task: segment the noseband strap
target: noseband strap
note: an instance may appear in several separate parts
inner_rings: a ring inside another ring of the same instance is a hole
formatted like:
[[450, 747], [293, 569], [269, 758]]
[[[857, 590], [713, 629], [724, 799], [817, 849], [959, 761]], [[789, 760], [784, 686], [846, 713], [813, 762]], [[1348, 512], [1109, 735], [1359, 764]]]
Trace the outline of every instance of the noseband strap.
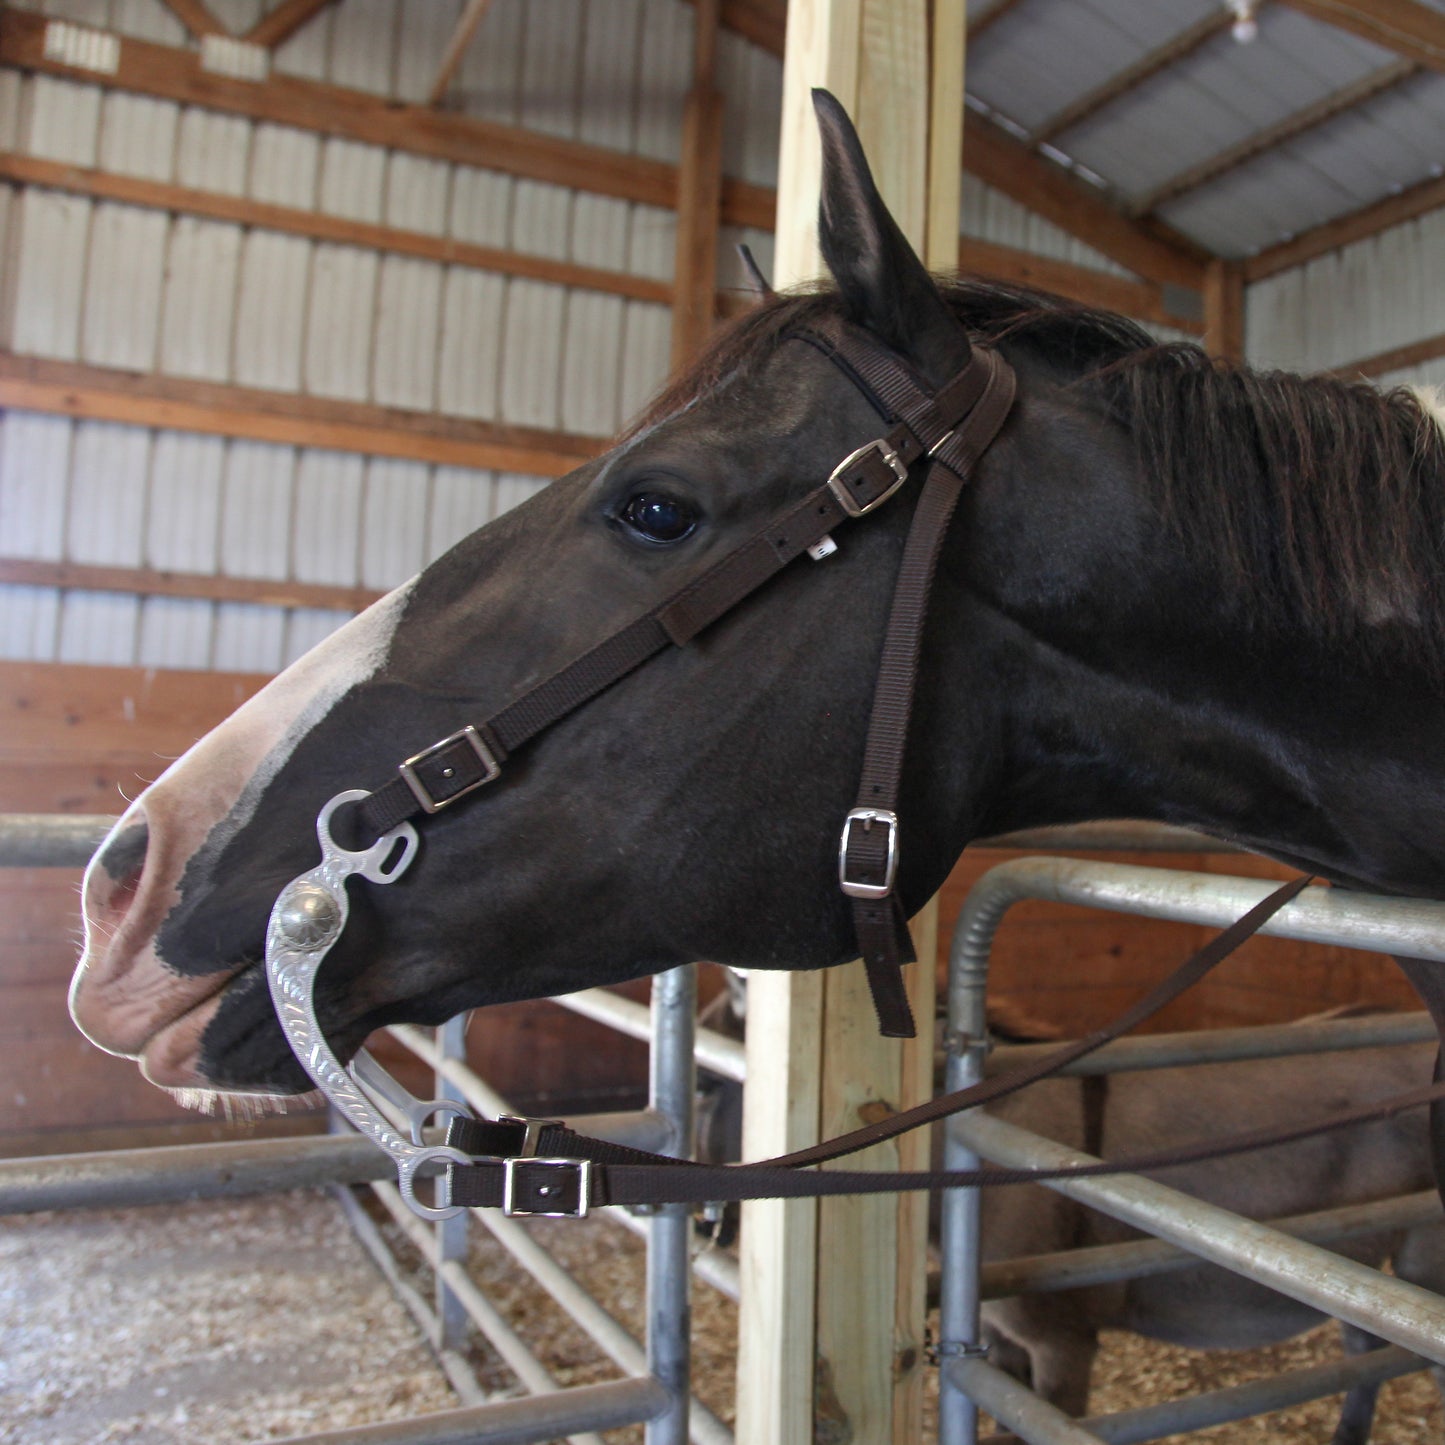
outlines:
[[356, 805], [360, 828], [377, 837], [407, 820], [437, 812], [496, 779], [513, 751], [669, 646], [683, 646], [805, 552], [820, 560], [834, 550], [830, 533], [883, 505], [907, 480], [920, 463], [926, 475], [903, 552], [880, 662], [857, 805], [844, 822], [839, 852], [839, 883], [852, 902], [855, 928], [883, 1034], [911, 1038], [915, 1032], [899, 965], [914, 958], [904, 910], [894, 889], [899, 853], [898, 793], [929, 592], [947, 529], [965, 481], [1009, 414], [1017, 387], [1012, 369], [996, 352], [974, 345], [963, 368], [936, 393], [869, 333], [831, 316], [787, 335], [819, 349], [860, 390], [888, 425], [886, 433], [846, 456], [823, 483], [650, 612], [609, 637], [483, 722], [468, 725], [398, 765], [398, 776]]

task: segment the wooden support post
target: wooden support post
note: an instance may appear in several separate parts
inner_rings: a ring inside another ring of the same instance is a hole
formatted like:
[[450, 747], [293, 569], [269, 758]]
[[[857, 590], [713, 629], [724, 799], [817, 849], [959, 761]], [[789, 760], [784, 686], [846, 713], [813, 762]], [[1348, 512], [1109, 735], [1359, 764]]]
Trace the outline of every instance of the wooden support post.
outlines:
[[[877, 1441], [918, 1439], [922, 1399], [926, 1197], [881, 1196], [751, 1204], [744, 1209], [737, 1436], [751, 1445], [788, 1445], [817, 1438]], [[831, 90], [853, 114], [882, 192], [905, 233], [934, 268], [953, 269], [957, 253], [959, 137], [962, 98], [963, 0], [792, 0], [788, 13], [775, 270], [780, 287], [808, 279], [821, 271], [816, 238], [820, 152], [810, 93], [819, 84]], [[931, 1095], [936, 915], [930, 907], [914, 924], [921, 963], [907, 970], [910, 998], [922, 1037], [906, 1044], [879, 1038], [861, 963], [815, 973], [750, 975], [744, 1151], [752, 1159], [805, 1145]], [[846, 1167], [923, 1168], [927, 1139], [908, 1139], [850, 1158]], [[935, 34], [930, 65], [930, 12]]]
[[490, 6], [491, 0], [468, 0], [468, 5], [459, 20], [439, 66], [437, 75], [428, 94], [428, 103], [434, 106], [441, 101], [475, 34]]
[[1239, 363], [1244, 361], [1244, 273], [1240, 263], [1217, 258], [1207, 266], [1203, 291], [1204, 326], [1203, 345], [1211, 354], [1231, 362]]
[[724, 100], [715, 83], [720, 0], [697, 0], [695, 19], [694, 76], [685, 111], [678, 185], [671, 359], [674, 370], [683, 365], [701, 349], [711, 331], [716, 311], [717, 254], [722, 182], [722, 135]]

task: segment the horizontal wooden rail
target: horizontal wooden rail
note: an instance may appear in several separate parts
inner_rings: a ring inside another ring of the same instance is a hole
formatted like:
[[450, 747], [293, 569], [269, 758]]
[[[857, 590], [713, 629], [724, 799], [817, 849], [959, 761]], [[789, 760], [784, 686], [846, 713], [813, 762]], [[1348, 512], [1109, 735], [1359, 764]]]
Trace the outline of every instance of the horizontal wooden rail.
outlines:
[[[1136, 280], [1001, 245], [965, 237], [960, 241], [959, 270], [1050, 291], [1080, 302], [1196, 334], [1204, 330], [1196, 293], [1154, 282]], [[1190, 308], [1182, 303], [1193, 299], [1196, 304]]]
[[[0, 66], [63, 76], [96, 85], [355, 140], [394, 150], [461, 163], [669, 209], [676, 205], [677, 167], [645, 157], [391, 99], [360, 90], [275, 73], [263, 83], [238, 80], [203, 70], [199, 52], [123, 37], [117, 71], [105, 74], [65, 64], [45, 55], [46, 17], [0, 6]], [[772, 228], [774, 203], [771, 189], [731, 179], [723, 185], [722, 218], [725, 223]]]
[[1334, 369], [1334, 374], [1345, 377], [1374, 377], [1445, 357], [1445, 333], [1440, 333], [1420, 340], [1374, 354]]
[[1313, 228], [1275, 246], [1266, 249], [1242, 262], [1246, 282], [1252, 283], [1308, 262], [1321, 255], [1369, 237], [1445, 206], [1445, 176], [1429, 179]]
[[0, 353], [0, 407], [293, 445], [551, 477], [570, 471], [605, 448], [606, 439], [322, 398]]
[[0, 179], [69, 193], [348, 245], [670, 305], [674, 289], [669, 282], [425, 233], [258, 201], [239, 196], [187, 187], [0, 151]]
[[285, 607], [313, 608], [359, 612], [385, 594], [375, 589], [241, 577], [0, 557], [0, 585], [45, 587]]

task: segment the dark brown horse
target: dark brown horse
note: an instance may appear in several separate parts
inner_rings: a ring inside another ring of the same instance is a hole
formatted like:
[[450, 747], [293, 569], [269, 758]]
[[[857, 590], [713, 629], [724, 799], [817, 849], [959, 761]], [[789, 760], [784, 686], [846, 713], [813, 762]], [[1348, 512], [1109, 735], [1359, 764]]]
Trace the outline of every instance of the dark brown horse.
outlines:
[[[948, 534], [922, 644], [923, 669], [902, 783], [900, 897], [912, 909], [929, 897], [971, 837], [1029, 826], [1125, 815], [1197, 826], [1344, 882], [1445, 898], [1445, 440], [1437, 420], [1413, 395], [1219, 365], [1193, 346], [1159, 346], [1129, 321], [1014, 288], [929, 278], [882, 205], [847, 117], [820, 97], [825, 167], [819, 238], [835, 284], [767, 301], [729, 330], [609, 451], [465, 541], [283, 674], [135, 800], [89, 870], [86, 948], [71, 1000], [77, 1022], [101, 1047], [133, 1057], [161, 1085], [287, 1093], [307, 1086], [277, 1026], [260, 965], [267, 913], [282, 884], [316, 861], [313, 819], [338, 791], [382, 787], [404, 757], [497, 710], [649, 609], [823, 481], [841, 458], [880, 434], [878, 407], [798, 330], [821, 317], [845, 317], [935, 390], [980, 346], [999, 350], [1018, 374], [1018, 403], [974, 474]], [[321, 1025], [344, 1058], [378, 1025], [625, 979], [703, 957], [755, 968], [819, 967], [854, 955], [849, 909], [836, 884], [838, 827], [853, 800], [885, 614], [920, 478], [916, 472], [898, 496], [839, 536], [836, 556], [798, 561], [693, 641], [660, 654], [540, 736], [491, 785], [426, 822], [421, 858], [393, 887], [353, 889], [353, 921], [322, 971], [317, 997]]]

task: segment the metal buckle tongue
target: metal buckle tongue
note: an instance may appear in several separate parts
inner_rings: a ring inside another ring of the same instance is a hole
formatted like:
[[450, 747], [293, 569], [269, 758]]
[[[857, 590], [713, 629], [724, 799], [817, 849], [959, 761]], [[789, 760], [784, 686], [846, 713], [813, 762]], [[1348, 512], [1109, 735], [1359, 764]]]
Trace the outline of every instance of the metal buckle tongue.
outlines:
[[[338, 794], [323, 807], [316, 821], [323, 862], [292, 880], [279, 894], [269, 919], [266, 938], [266, 967], [271, 996], [288, 1043], [306, 1072], [335, 1107], [358, 1130], [392, 1158], [397, 1167], [399, 1189], [408, 1206], [423, 1219], [442, 1220], [461, 1214], [463, 1207], [450, 1204], [444, 1180], [438, 1180], [437, 1206], [426, 1206], [415, 1197], [415, 1180], [421, 1168], [439, 1161], [470, 1165], [471, 1157], [450, 1146], [425, 1146], [420, 1143], [421, 1125], [430, 1114], [444, 1110], [466, 1113], [452, 1102], [417, 1102], [368, 1056], [361, 1059], [355, 1076], [341, 1065], [327, 1043], [315, 1014], [313, 991], [318, 968], [344, 930], [349, 914], [346, 880], [355, 873], [380, 886], [392, 883], [411, 865], [420, 844], [412, 824], [402, 822], [360, 853], [341, 848], [331, 837], [328, 825], [338, 807], [370, 796], [362, 789]], [[363, 1082], [406, 1114], [414, 1138], [408, 1139], [393, 1128], [363, 1087]]]

